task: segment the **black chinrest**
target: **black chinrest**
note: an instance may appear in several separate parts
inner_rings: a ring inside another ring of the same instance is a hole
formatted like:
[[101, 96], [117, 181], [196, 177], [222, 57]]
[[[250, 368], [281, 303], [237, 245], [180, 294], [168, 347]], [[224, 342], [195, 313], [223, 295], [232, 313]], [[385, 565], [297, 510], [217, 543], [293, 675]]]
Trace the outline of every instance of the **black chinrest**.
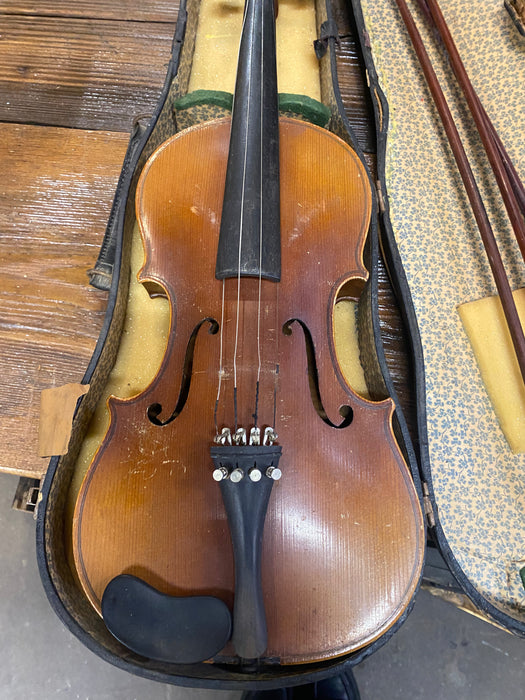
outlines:
[[109, 583], [104, 592], [101, 605], [104, 622], [113, 636], [131, 650], [149, 659], [173, 663], [196, 663], [212, 658], [225, 646], [231, 635], [231, 614], [225, 603], [218, 598], [210, 596], [197, 596], [179, 597], [163, 594], [142, 580], [132, 575], [123, 574], [116, 577]]

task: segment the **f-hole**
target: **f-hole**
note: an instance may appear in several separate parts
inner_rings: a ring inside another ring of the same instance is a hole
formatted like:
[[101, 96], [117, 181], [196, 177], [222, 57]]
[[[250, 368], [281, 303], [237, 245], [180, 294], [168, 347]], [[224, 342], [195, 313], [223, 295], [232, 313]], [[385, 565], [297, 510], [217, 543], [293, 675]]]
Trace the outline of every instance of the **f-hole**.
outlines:
[[206, 317], [196, 325], [191, 334], [187, 345], [179, 394], [175, 407], [170, 417], [163, 421], [159, 417], [164, 408], [160, 403], [154, 403], [149, 406], [147, 410], [147, 416], [151, 423], [161, 427], [166, 425], [173, 421], [181, 412], [187, 400], [189, 394], [191, 383], [194, 353], [197, 336], [202, 326], [206, 323], [210, 324], [208, 331], [211, 334], [217, 334], [219, 327], [218, 323], [214, 318]]
[[308, 327], [304, 322], [299, 319], [289, 319], [283, 326], [283, 333], [286, 335], [292, 335], [292, 323], [298, 323], [302, 329], [305, 342], [310, 393], [311, 398], [314, 408], [321, 419], [329, 426], [338, 429], [342, 429], [348, 427], [351, 423], [353, 419], [353, 411], [350, 405], [344, 405], [339, 408], [339, 412], [343, 419], [340, 424], [333, 423], [328, 416], [322, 402], [319, 386], [319, 381], [316, 358], [315, 349], [312, 337]]

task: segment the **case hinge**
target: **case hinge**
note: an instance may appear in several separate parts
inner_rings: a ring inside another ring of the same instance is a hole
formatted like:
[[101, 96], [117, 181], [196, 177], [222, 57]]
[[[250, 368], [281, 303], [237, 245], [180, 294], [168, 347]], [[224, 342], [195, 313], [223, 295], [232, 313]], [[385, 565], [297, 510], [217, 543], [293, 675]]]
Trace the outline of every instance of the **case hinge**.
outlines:
[[423, 504], [424, 512], [430, 527], [435, 527], [436, 523], [436, 519], [434, 513], [433, 507], [427, 482], [422, 482], [423, 496]]
[[378, 179], [376, 182], [376, 188], [377, 198], [380, 214], [384, 214], [386, 210], [383, 194], [381, 183]]

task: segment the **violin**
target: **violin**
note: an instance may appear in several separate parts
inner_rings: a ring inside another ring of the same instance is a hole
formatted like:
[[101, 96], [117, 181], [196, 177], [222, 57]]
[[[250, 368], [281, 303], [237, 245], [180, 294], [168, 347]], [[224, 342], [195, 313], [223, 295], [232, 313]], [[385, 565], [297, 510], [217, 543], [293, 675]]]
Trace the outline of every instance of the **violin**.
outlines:
[[274, 0], [246, 0], [232, 117], [192, 127], [171, 137], [154, 152], [142, 171], [136, 193], [136, 209], [146, 256], [139, 277], [150, 293], [166, 295], [172, 318], [164, 357], [156, 377], [142, 393], [128, 400], [109, 399], [110, 425], [83, 482], [74, 511], [73, 548], [77, 576], [86, 595], [113, 634], [129, 648], [149, 658], [186, 664], [203, 660], [302, 663], [333, 658], [354, 651], [378, 638], [402, 616], [418, 584], [423, 559], [424, 529], [417, 494], [392, 428], [393, 401], [366, 401], [347, 384], [337, 359], [334, 342], [334, 306], [342, 299], [358, 299], [368, 276], [362, 257], [372, 208], [369, 180], [359, 157], [345, 142], [325, 129], [278, 114]]

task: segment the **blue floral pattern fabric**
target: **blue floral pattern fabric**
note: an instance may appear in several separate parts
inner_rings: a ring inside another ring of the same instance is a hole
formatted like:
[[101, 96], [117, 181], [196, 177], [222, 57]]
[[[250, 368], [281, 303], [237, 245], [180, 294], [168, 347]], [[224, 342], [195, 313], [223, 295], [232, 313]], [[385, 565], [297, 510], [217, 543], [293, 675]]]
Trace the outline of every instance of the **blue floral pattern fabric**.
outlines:
[[[386, 160], [386, 180], [392, 226], [414, 304], [423, 347], [427, 401], [426, 405], [431, 473], [440, 522], [454, 556], [473, 586], [494, 606], [515, 619], [525, 622], [525, 591], [519, 572], [525, 565], [525, 454], [513, 455], [499, 427], [457, 311], [460, 304], [496, 293], [494, 284], [481, 239], [441, 123], [394, 0], [360, 0], [379, 81], [389, 103], [390, 115]], [[440, 5], [475, 88], [521, 176], [525, 180], [525, 47], [500, 0], [440, 0]], [[485, 202], [513, 288], [525, 287], [525, 268], [489, 166], [443, 52], [413, 0], [408, 0], [460, 131]]]

